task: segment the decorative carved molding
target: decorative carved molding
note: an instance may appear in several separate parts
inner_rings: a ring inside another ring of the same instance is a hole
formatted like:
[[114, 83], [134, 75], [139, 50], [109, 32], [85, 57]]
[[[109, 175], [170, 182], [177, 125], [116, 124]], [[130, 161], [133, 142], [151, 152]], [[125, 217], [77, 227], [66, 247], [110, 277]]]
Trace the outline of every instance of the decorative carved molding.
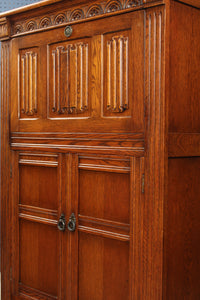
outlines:
[[58, 25], [66, 22], [66, 16], [65, 15], [61, 13], [62, 14], [59, 14], [55, 17], [54, 24]]
[[107, 42], [107, 78], [106, 82], [107, 86], [107, 110], [113, 112], [117, 113], [121, 113], [127, 109], [128, 109], [128, 37], [118, 36], [114, 36], [111, 40]]
[[114, 12], [122, 9], [122, 7], [123, 7], [121, 2], [117, 0], [112, 0], [114, 1], [109, 1], [107, 5], [106, 4], [105, 12], [108, 13]]
[[37, 115], [37, 95], [38, 65], [38, 53], [33, 50], [34, 51], [26, 51], [28, 52], [22, 51], [19, 55], [19, 83], [18, 81], [19, 87], [19, 106], [20, 108], [19, 117], [24, 118]]
[[83, 19], [84, 17], [84, 13], [82, 9], [76, 9], [74, 10], [73, 10], [70, 16], [70, 21], [74, 21]]
[[90, 7], [87, 12], [86, 16], [89, 18], [89, 17], [93, 17], [99, 15], [101, 15], [103, 12], [103, 10], [101, 6], [99, 5], [94, 5]]
[[31, 31], [37, 29], [37, 25], [35, 21], [29, 21], [26, 26], [26, 30], [29, 31]]
[[0, 40], [4, 40], [9, 39], [10, 35], [10, 25], [7, 20], [6, 18], [0, 18]]
[[44, 17], [41, 21], [39, 27], [40, 28], [45, 28], [51, 26], [52, 22], [51, 23], [51, 18], [49, 17]]
[[142, 0], [127, 0], [126, 3], [126, 7], [129, 8], [142, 5]]
[[[20, 23], [16, 21], [12, 26], [12, 35], [17, 35], [29, 32], [31, 30], [37, 31], [37, 30], [58, 26], [61, 24], [65, 24], [88, 18], [93, 18], [103, 14], [111, 14], [128, 9], [132, 9], [146, 5], [151, 4], [149, 3], [155, 2], [162, 3], [163, 0], [111, 0], [104, 2], [98, 2], [91, 5], [87, 5], [79, 7], [75, 7], [74, 9], [70, 9], [66, 11], [61, 11], [57, 13], [57, 15], [53, 14], [51, 15], [47, 15], [35, 18], [36, 19], [25, 20]], [[32, 26], [28, 27], [25, 25], [32, 21], [36, 22], [35, 23], [34, 28]]]
[[23, 26], [19, 24], [15, 26], [14, 32], [17, 34], [21, 34], [24, 30], [23, 31]]
[[52, 67], [51, 73], [53, 76], [51, 85], [53, 89], [50, 95], [52, 95], [52, 99], [50, 99], [50, 106], [51, 114], [73, 114], [82, 113], [88, 109], [88, 44], [84, 43], [80, 43], [76, 44], [70, 44], [63, 46], [59, 46], [53, 49], [51, 57], [52, 61], [51, 65]]

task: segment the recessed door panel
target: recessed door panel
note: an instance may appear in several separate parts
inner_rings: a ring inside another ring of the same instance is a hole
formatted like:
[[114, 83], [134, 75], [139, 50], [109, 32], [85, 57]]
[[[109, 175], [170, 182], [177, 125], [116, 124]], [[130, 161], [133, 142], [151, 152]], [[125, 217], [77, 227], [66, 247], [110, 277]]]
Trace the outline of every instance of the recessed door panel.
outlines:
[[20, 196], [19, 201], [20, 199], [20, 204], [43, 208], [56, 210], [58, 207], [58, 199], [57, 195], [58, 191], [57, 176], [57, 168], [53, 167], [36, 166], [26, 165], [20, 165], [20, 175], [19, 180], [20, 180], [19, 184]]
[[129, 299], [129, 243], [85, 233], [79, 233], [79, 299], [82, 300], [88, 299], [89, 300], [100, 300], [107, 299], [105, 300]]
[[20, 275], [19, 280], [20, 284], [30, 287], [44, 293], [54, 296], [58, 296], [58, 285], [59, 263], [58, 248], [59, 239], [57, 229], [57, 227], [55, 226], [40, 224], [37, 222], [32, 222], [28, 220], [23, 220], [23, 218], [20, 222], [19, 229], [20, 234], [19, 241], [20, 270]]
[[130, 225], [130, 160], [121, 158], [116, 159], [102, 158], [81, 157], [79, 161], [79, 178], [78, 186], [79, 188], [78, 215], [78, 290], [79, 300], [90, 299], [101, 300], [106, 299], [110, 300], [129, 299], [129, 274]]
[[125, 223], [129, 223], [129, 217], [130, 195], [130, 178], [129, 174], [122, 174], [109, 172], [97, 171], [80, 170], [79, 177], [79, 214], [85, 216], [104, 219], [112, 221]]
[[13, 230], [14, 234], [12, 243], [13, 253], [12, 257], [14, 285], [13, 288], [14, 294], [20, 296], [22, 300], [31, 297], [38, 299], [62, 299], [63, 295], [62, 284], [62, 269], [67, 257], [63, 258], [62, 246], [64, 235], [57, 227], [57, 223], [61, 212], [61, 156], [54, 154], [27, 153], [15, 154], [14, 185], [14, 189], [13, 200], [15, 204], [13, 211]]

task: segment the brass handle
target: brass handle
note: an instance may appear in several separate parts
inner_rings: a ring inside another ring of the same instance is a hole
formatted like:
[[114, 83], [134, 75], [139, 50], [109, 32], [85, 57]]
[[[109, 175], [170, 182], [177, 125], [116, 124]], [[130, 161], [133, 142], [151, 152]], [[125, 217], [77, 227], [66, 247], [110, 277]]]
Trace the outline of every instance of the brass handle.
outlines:
[[75, 215], [76, 214], [72, 213], [69, 219], [68, 225], [68, 229], [70, 232], [74, 232], [76, 228], [76, 220]]
[[57, 226], [60, 231], [65, 231], [66, 225], [65, 215], [63, 214], [62, 213], [58, 222]]

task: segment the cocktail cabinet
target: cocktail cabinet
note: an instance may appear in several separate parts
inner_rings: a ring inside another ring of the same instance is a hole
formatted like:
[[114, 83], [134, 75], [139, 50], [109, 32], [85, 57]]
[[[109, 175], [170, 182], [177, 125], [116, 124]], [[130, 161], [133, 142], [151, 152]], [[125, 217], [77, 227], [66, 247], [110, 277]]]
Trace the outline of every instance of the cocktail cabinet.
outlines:
[[200, 70], [200, 5], [198, 0], [175, 1], [171, 0], [96, 0], [92, 1], [78, 0], [48, 0], [0, 14], [1, 64], [1, 242], [2, 300], [23, 300], [27, 299], [54, 300], [200, 300], [200, 90], [199, 86]]

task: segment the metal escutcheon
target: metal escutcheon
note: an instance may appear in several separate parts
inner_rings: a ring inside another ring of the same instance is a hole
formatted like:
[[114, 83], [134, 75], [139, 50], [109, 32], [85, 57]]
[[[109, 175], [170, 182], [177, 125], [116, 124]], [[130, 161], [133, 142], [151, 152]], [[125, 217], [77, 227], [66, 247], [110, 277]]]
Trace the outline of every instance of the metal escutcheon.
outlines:
[[65, 231], [66, 225], [65, 215], [63, 214], [62, 213], [58, 222], [57, 226], [60, 231]]
[[76, 220], [75, 215], [76, 214], [72, 213], [69, 219], [68, 225], [68, 229], [70, 232], [74, 232], [76, 228]]
[[70, 37], [73, 31], [72, 27], [70, 26], [66, 26], [64, 30], [64, 33], [66, 37]]

